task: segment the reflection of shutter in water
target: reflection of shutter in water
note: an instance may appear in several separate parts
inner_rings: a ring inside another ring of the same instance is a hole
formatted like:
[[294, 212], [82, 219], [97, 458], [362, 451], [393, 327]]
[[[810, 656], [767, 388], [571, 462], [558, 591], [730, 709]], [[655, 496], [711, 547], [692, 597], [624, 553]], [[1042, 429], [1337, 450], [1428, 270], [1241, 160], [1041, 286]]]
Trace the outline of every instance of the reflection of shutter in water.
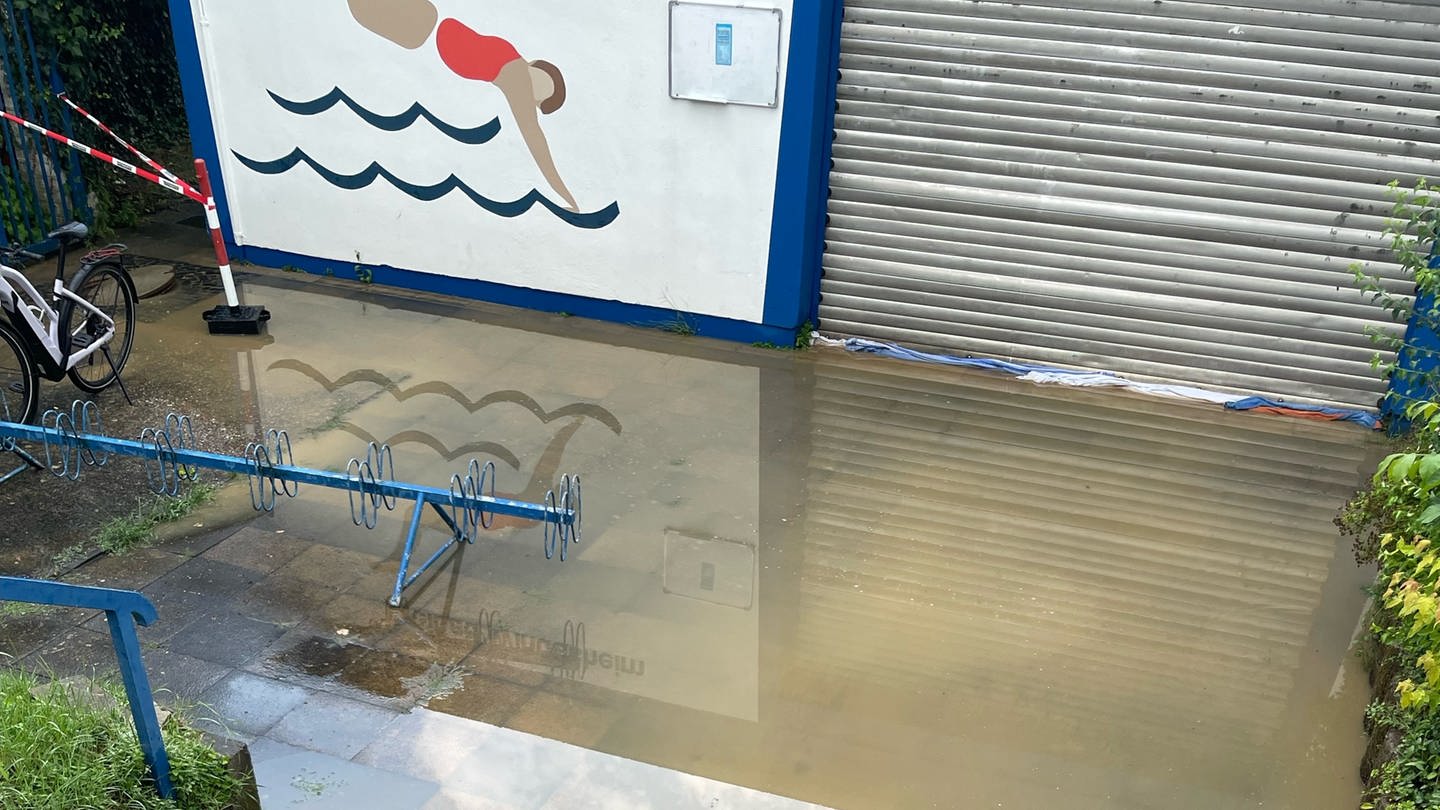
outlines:
[[748, 610], [753, 604], [755, 581], [755, 554], [753, 548], [743, 543], [719, 538], [695, 536], [672, 528], [666, 531], [665, 548], [664, 586], [666, 593]]
[[1214, 757], [1257, 754], [1273, 743], [1295, 684], [1337, 543], [1331, 517], [1358, 480], [1366, 441], [1353, 427], [1249, 415], [1110, 393], [1048, 389], [986, 376], [857, 357], [817, 366], [798, 625], [793, 635], [797, 656], [817, 673], [843, 673], [871, 689], [929, 696], [935, 709], [967, 712], [1005, 726], [1007, 738], [1036, 750], [1083, 743], [1082, 759], [1177, 757], [1194, 780], [1228, 772]]

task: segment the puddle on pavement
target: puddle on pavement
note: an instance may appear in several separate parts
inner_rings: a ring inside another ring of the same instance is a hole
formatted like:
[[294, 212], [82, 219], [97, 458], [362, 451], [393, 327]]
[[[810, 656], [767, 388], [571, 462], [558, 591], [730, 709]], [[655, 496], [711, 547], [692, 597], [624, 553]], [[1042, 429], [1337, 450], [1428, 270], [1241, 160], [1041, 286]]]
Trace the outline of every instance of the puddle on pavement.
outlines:
[[300, 640], [292, 646], [279, 653], [268, 663], [278, 669], [292, 671], [319, 678], [326, 678], [337, 676], [367, 652], [363, 647], [345, 644], [321, 637], [309, 637]]
[[[269, 340], [231, 358], [237, 393], [262, 427], [313, 426], [295, 437], [297, 463], [339, 470], [371, 440], [391, 443], [399, 479], [443, 487], [473, 454], [497, 461], [500, 491], [534, 499], [565, 471], [584, 475], [584, 537], [565, 563], [544, 560], [538, 526], [499, 526], [410, 593], [395, 628], [362, 640], [378, 656], [366, 667], [354, 644], [314, 643], [274, 662], [389, 696], [410, 694], [420, 680], [445, 684], [431, 706], [656, 764], [837, 807], [1350, 808], [1357, 804], [1366, 680], [1349, 648], [1361, 615], [1365, 580], [1329, 521], [1375, 457], [1378, 440], [1357, 429], [1107, 393], [1044, 389], [989, 376], [819, 351], [798, 356], [530, 314], [458, 317], [455, 303], [407, 303], [376, 290], [270, 281], [247, 292], [272, 310]], [[404, 505], [371, 533], [351, 526], [345, 495], [311, 489], [281, 504], [274, 523], [298, 538], [374, 555], [364, 596], [384, 601], [410, 513]], [[439, 521], [425, 518], [419, 560], [442, 541]]]

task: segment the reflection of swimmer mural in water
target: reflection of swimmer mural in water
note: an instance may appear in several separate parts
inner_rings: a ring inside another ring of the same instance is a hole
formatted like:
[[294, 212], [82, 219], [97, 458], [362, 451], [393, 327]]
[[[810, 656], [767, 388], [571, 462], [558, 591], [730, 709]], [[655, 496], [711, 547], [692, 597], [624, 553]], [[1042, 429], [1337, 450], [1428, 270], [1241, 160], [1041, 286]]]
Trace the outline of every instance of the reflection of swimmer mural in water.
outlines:
[[478, 33], [459, 21], [447, 18], [436, 25], [439, 15], [434, 5], [427, 0], [348, 0], [350, 10], [356, 21], [369, 30], [407, 49], [417, 49], [429, 41], [433, 31], [440, 58], [454, 73], [466, 79], [491, 83], [502, 92], [511, 110], [515, 123], [542, 175], [564, 201], [566, 210], [578, 212], [577, 203], [556, 169], [549, 145], [539, 122], [539, 113], [552, 114], [565, 103], [566, 89], [562, 74], [556, 66], [543, 60], [526, 61], [511, 43], [502, 38]]

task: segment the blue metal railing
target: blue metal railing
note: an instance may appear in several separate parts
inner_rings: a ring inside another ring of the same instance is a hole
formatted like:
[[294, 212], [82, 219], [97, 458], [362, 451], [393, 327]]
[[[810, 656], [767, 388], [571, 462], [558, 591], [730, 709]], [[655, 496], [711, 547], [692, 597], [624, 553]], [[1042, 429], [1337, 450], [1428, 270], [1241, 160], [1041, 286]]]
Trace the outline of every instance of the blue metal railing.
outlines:
[[162, 798], [173, 799], [175, 794], [170, 775], [170, 768], [147, 674], [143, 665], [136, 626], [150, 626], [158, 617], [153, 603], [137, 592], [0, 576], [0, 602], [13, 601], [35, 604], [101, 610], [105, 612], [114, 648], [142, 752], [153, 777], [156, 789]]

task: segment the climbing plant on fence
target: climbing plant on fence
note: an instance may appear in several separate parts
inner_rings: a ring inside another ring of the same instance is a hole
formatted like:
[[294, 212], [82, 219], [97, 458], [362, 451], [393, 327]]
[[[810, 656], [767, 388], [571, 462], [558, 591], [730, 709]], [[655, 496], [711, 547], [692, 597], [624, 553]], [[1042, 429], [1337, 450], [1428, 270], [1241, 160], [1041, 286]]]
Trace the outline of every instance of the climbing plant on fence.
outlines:
[[[53, 54], [63, 84], [72, 97], [146, 152], [159, 157], [170, 150], [183, 147], [188, 158], [188, 135], [167, 0], [12, 0], [16, 11], [28, 17], [38, 54]], [[148, 185], [97, 162], [88, 160], [81, 164], [88, 185], [96, 197], [97, 228], [102, 231], [131, 225], [166, 197]], [[75, 125], [83, 141], [96, 136], [82, 120]], [[41, 97], [51, 94], [48, 86], [38, 89]]]
[[1440, 186], [1421, 178], [1408, 188], [1393, 180], [1387, 188], [1394, 205], [1383, 231], [1405, 281], [1414, 281], [1414, 290], [1398, 289], [1395, 282], [1369, 272], [1364, 264], [1354, 264], [1351, 268], [1360, 289], [1398, 324], [1410, 324], [1403, 337], [1393, 329], [1367, 328], [1366, 332], [1381, 351], [1372, 362], [1393, 384], [1392, 396], [1401, 396], [1403, 406], [1435, 396], [1440, 390], [1440, 358], [1421, 336], [1426, 333], [1440, 333], [1440, 316], [1434, 305], [1440, 290], [1440, 270], [1431, 265], [1438, 230], [1440, 226]]

